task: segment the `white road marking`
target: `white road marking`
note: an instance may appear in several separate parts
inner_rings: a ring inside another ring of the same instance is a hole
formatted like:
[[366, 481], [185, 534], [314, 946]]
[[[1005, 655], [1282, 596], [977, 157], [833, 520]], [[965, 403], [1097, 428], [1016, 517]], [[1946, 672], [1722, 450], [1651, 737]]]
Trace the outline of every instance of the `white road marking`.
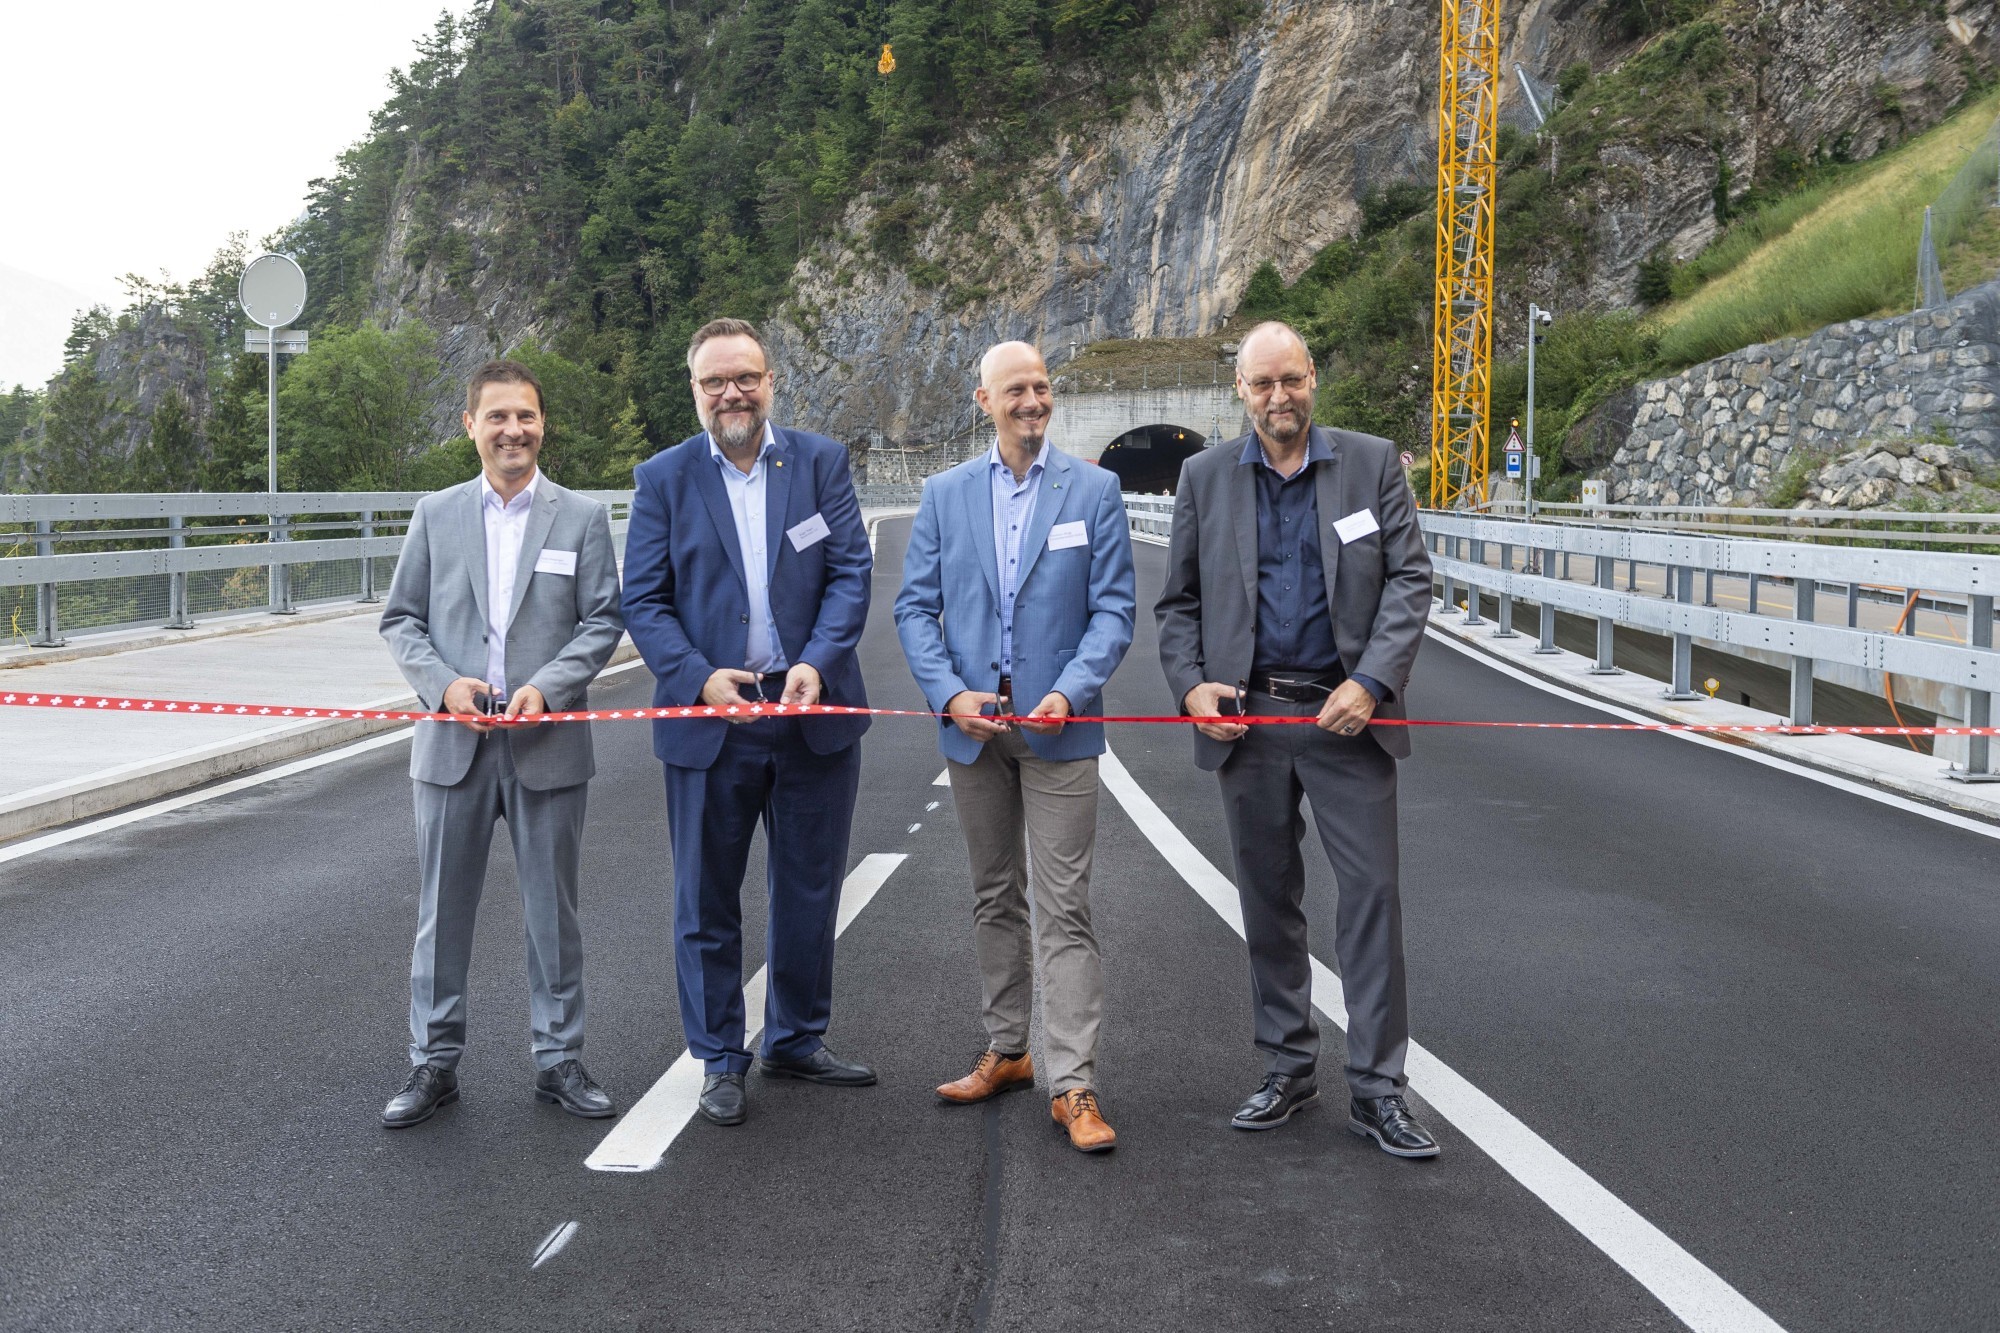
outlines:
[[933, 801], [926, 804], [926, 813], [933, 812], [939, 808], [940, 802]]
[[[1700, 733], [1662, 732], [1656, 734], [1705, 747], [1772, 768], [1854, 795], [1992, 839], [2000, 839], [2000, 826], [1934, 806], [1746, 746], [1730, 744]], [[1642, 723], [1657, 723], [1659, 719], [1542, 679], [1459, 641], [1429, 626], [1425, 632], [1434, 639], [1489, 668], [1539, 690], [1623, 720]]]
[[[704, 1073], [703, 1062], [685, 1051], [630, 1110], [626, 1112], [585, 1161], [587, 1168], [603, 1171], [649, 1171], [659, 1166], [672, 1142], [695, 1115]], [[835, 929], [836, 937], [845, 931], [891, 875], [907, 858], [904, 853], [867, 855], [844, 880]], [[753, 1044], [761, 1030], [768, 970], [761, 967], [744, 987], [746, 1019], [745, 1045]]]
[[532, 1261], [531, 1268], [538, 1268], [561, 1253], [578, 1231], [579, 1223], [573, 1220], [564, 1222], [551, 1231], [538, 1248]]
[[948, 767], [937, 776], [930, 785], [937, 786], [949, 787], [950, 783], [950, 775]]
[[[41, 835], [0, 847], [0, 865], [8, 862], [230, 794], [263, 785], [410, 740], [414, 733], [411, 725], [396, 730], [212, 786], [135, 807], [48, 834]], [[642, 659], [636, 658], [601, 671], [598, 680], [644, 666]]]
[[921, 829], [922, 825], [919, 821], [918, 823], [912, 823], [906, 831], [909, 834], [913, 834]]
[[[1783, 1333], [1781, 1327], [1687, 1251], [1575, 1165], [1504, 1108], [1415, 1041], [1410, 1042], [1408, 1068], [1412, 1088], [1442, 1116], [1601, 1251], [1627, 1271], [1690, 1328], [1705, 1333]], [[1244, 934], [1239, 899], [1232, 881], [1209, 862], [1130, 775], [1115, 754], [1107, 750], [1099, 767], [1104, 784], [1165, 859], [1240, 937]], [[1344, 1031], [1347, 1017], [1340, 979], [1315, 957], [1311, 960], [1315, 1006]]]

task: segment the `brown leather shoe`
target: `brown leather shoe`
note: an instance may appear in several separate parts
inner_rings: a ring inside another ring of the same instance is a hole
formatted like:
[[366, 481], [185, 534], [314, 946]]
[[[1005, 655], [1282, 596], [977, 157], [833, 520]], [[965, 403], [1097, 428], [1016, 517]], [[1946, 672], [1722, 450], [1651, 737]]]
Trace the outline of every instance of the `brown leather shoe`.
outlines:
[[1103, 1118], [1094, 1092], [1087, 1088], [1074, 1088], [1054, 1098], [1051, 1105], [1053, 1120], [1057, 1126], [1066, 1130], [1072, 1146], [1081, 1152], [1098, 1153], [1111, 1150], [1116, 1144], [1116, 1133]]
[[1014, 1058], [1007, 1058], [990, 1048], [980, 1055], [971, 1072], [961, 1079], [939, 1086], [935, 1091], [942, 1100], [955, 1104], [970, 1104], [980, 1102], [1015, 1088], [1031, 1086], [1035, 1077], [1031, 1055], [1025, 1052]]

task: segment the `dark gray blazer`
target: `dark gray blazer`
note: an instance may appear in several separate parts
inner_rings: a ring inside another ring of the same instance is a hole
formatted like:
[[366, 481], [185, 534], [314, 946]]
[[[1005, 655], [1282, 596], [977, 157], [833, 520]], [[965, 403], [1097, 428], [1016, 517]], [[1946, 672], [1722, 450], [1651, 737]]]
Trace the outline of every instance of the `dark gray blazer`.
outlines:
[[[1324, 570], [1340, 662], [1348, 674], [1366, 674], [1394, 692], [1375, 710], [1378, 717], [1404, 717], [1404, 695], [1432, 601], [1430, 562], [1418, 528], [1415, 505], [1394, 445], [1383, 438], [1314, 426], [1310, 429], [1332, 449], [1332, 459], [1318, 466], [1315, 485]], [[1178, 485], [1165, 587], [1156, 607], [1161, 663], [1177, 704], [1199, 683], [1213, 681], [1233, 685], [1250, 674], [1254, 648], [1258, 551], [1255, 466], [1239, 461], [1248, 435], [1205, 449], [1184, 464]], [[1365, 509], [1373, 512], [1379, 530], [1344, 545], [1334, 530], [1335, 522]], [[1192, 730], [1198, 767], [1211, 771], [1222, 766], [1233, 748]], [[1407, 728], [1374, 726], [1369, 732], [1385, 752], [1399, 759], [1411, 752]]]
[[[538, 480], [522, 548], [505, 648], [510, 690], [536, 685], [553, 712], [588, 708], [587, 687], [612, 657], [623, 631], [617, 570], [606, 505], [556, 485], [545, 475]], [[445, 689], [458, 677], [484, 678], [486, 669], [487, 597], [486, 545], [479, 478], [424, 497], [413, 513], [379, 628], [401, 671], [429, 711], [440, 711]], [[582, 784], [595, 774], [589, 724], [557, 722], [512, 730], [510, 746], [520, 782], [534, 791]], [[418, 722], [409, 771], [417, 781], [449, 786], [464, 779], [480, 735], [455, 722]], [[543, 551], [575, 552], [575, 575], [535, 570]]]

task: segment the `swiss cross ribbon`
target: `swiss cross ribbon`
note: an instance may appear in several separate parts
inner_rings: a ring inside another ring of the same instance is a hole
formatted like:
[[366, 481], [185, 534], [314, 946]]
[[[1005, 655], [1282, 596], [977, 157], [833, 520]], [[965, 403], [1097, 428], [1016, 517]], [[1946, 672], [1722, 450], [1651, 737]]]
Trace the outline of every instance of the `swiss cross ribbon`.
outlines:
[[[866, 716], [947, 720], [949, 715], [922, 710], [870, 708], [837, 705], [752, 702], [720, 708], [704, 705], [561, 711], [515, 717], [404, 710], [338, 708], [155, 699], [109, 695], [0, 692], [0, 706], [181, 713], [208, 716], [254, 716], [301, 720], [342, 720], [406, 722], [466, 720], [510, 727], [569, 722], [654, 721], [829, 716]], [[1384, 727], [1814, 735], [2000, 737], [2000, 727], [1850, 725], [1846, 726], [1725, 723], [1540, 722], [1534, 721], [1375, 718], [1368, 725]], [[1317, 718], [1310, 714], [1198, 718], [1190, 716], [1118, 715], [1076, 717], [1068, 721], [1125, 725], [1186, 725], [1204, 722], [1252, 725], [1311, 725]], [[1049, 723], [1060, 719], [985, 715], [988, 722]]]

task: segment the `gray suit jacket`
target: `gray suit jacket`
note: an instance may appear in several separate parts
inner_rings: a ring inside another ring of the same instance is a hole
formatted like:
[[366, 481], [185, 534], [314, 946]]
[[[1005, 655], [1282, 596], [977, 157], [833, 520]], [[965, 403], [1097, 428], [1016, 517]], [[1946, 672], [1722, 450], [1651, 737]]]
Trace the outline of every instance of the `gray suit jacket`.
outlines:
[[[553, 483], [544, 475], [538, 480], [522, 548], [505, 648], [510, 691], [531, 683], [539, 689], [552, 712], [588, 708], [587, 687], [609, 660], [622, 634], [618, 577], [606, 506]], [[440, 710], [445, 689], [458, 677], [484, 678], [487, 658], [487, 582], [485, 534], [479, 478], [424, 497], [413, 514], [379, 628], [402, 673], [430, 712]], [[547, 791], [588, 781], [595, 769], [588, 724], [558, 722], [511, 731], [511, 754], [522, 785]], [[463, 780], [476, 750], [479, 734], [456, 722], [417, 723], [409, 772], [415, 780], [449, 786]], [[575, 575], [535, 570], [543, 551], [575, 552]]]
[[[1332, 460], [1317, 466], [1315, 485], [1325, 580], [1341, 664], [1349, 674], [1366, 674], [1393, 692], [1375, 711], [1378, 717], [1403, 717], [1403, 698], [1432, 600], [1430, 563], [1417, 523], [1415, 505], [1393, 443], [1375, 436], [1312, 426], [1332, 450]], [[1233, 685], [1250, 674], [1254, 651], [1258, 553], [1255, 466], [1239, 462], [1248, 435], [1204, 450], [1184, 463], [1178, 486], [1165, 587], [1155, 609], [1163, 669], [1177, 704], [1196, 686], [1208, 680]], [[1334, 530], [1334, 522], [1365, 510], [1372, 511], [1379, 529], [1344, 545]], [[1192, 730], [1199, 768], [1219, 769], [1234, 748]], [[1380, 748], [1398, 759], [1410, 754], [1409, 736], [1403, 727], [1370, 728]]]

